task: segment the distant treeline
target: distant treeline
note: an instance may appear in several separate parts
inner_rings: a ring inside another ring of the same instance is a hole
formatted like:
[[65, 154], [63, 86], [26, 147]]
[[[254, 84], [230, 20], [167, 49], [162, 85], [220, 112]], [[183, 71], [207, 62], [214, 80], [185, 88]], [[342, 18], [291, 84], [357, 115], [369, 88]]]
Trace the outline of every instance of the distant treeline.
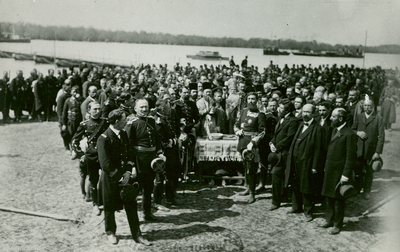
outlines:
[[[23, 23], [11, 23], [1, 22], [1, 33], [13, 33], [25, 37], [33, 39], [73, 41], [88, 41], [132, 43], [157, 44], [182, 45], [205, 46], [228, 47], [259, 48], [278, 46], [282, 49], [287, 49], [303, 51], [336, 51], [346, 49], [353, 51], [357, 49], [363, 50], [363, 45], [343, 45], [339, 44], [333, 45], [325, 43], [320, 43], [316, 41], [298, 41], [290, 39], [273, 40], [262, 38], [252, 38], [247, 40], [242, 38], [220, 37], [221, 38], [190, 35], [175, 35], [164, 33], [148, 33], [144, 31], [137, 32], [135, 31], [130, 32], [122, 31], [112, 31], [81, 27], [59, 26], [44, 26], [35, 24]], [[369, 53], [391, 53], [400, 54], [400, 45], [382, 45], [380, 46], [367, 47], [365, 51]]]

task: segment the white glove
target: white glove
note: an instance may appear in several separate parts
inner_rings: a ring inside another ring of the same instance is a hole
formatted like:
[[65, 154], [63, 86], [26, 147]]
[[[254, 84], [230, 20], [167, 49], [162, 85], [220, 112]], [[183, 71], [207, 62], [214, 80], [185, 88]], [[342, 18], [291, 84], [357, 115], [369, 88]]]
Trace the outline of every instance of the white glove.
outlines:
[[350, 179], [342, 175], [340, 181], [342, 183], [346, 182]]
[[242, 129], [237, 131], [236, 130], [235, 135], [240, 137], [241, 136], [243, 135], [243, 130]]
[[137, 172], [135, 167], [132, 167], [132, 171], [131, 176], [133, 179], [137, 177]]
[[277, 150], [275, 146], [271, 143], [270, 142], [270, 146], [271, 152], [276, 152]]
[[250, 142], [247, 146], [247, 148], [250, 152], [252, 150], [253, 146], [253, 142]]
[[164, 161], [165, 162], [166, 162], [166, 158], [163, 154], [159, 154], [158, 157]]

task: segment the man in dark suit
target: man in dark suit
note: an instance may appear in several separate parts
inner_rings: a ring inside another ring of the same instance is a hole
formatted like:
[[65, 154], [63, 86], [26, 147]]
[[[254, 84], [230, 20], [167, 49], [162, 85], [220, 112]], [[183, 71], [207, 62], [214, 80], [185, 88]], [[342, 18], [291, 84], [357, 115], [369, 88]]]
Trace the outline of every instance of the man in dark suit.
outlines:
[[368, 99], [364, 101], [364, 112], [356, 116], [352, 128], [356, 133], [358, 137], [357, 144], [357, 155], [359, 163], [355, 172], [356, 175], [355, 180], [356, 191], [360, 191], [363, 187], [363, 196], [367, 201], [370, 197], [371, 188], [373, 179], [373, 171], [370, 164], [372, 160], [378, 159], [382, 153], [383, 149], [385, 135], [383, 121], [382, 117], [374, 111], [374, 104], [372, 100]]
[[281, 153], [283, 162], [278, 165], [271, 171], [272, 177], [272, 205], [270, 209], [272, 211], [280, 207], [282, 199], [283, 189], [284, 185], [285, 171], [287, 155], [292, 141], [297, 129], [298, 123], [298, 119], [293, 115], [294, 107], [292, 102], [288, 99], [284, 99], [280, 101], [278, 109], [278, 114], [280, 118], [277, 124], [275, 129], [275, 133], [269, 144], [271, 152]]
[[345, 205], [345, 198], [341, 196], [337, 189], [339, 183], [348, 183], [351, 179], [352, 173], [357, 161], [357, 136], [346, 123], [346, 117], [347, 113], [345, 109], [341, 108], [336, 108], [332, 113], [331, 117], [333, 130], [332, 137], [329, 144], [325, 166], [324, 180], [322, 190], [322, 195], [326, 197], [326, 212], [327, 210], [326, 223], [320, 227], [324, 228], [333, 227], [329, 232], [329, 233], [334, 235], [339, 233], [343, 224]]
[[293, 140], [289, 151], [285, 173], [285, 187], [292, 186], [292, 209], [287, 213], [297, 213], [302, 212], [304, 204], [304, 213], [307, 221], [311, 221], [313, 218], [313, 211], [316, 191], [318, 187], [315, 179], [318, 173], [320, 173], [323, 168], [320, 164], [320, 156], [322, 144], [322, 130], [320, 125], [314, 120], [313, 115], [315, 111], [315, 107], [311, 104], [305, 104], [302, 109], [302, 115], [303, 119], [298, 128]]
[[129, 147], [127, 134], [123, 129], [127, 122], [125, 112], [119, 109], [110, 112], [108, 119], [110, 126], [97, 140], [99, 162], [102, 169], [100, 180], [101, 193], [100, 197], [103, 202], [104, 210], [105, 229], [109, 241], [113, 244], [117, 244], [118, 240], [115, 234], [117, 226], [115, 220], [115, 211], [121, 210], [124, 206], [132, 236], [135, 242], [147, 245], [151, 245], [146, 239], [142, 237], [140, 232], [136, 198], [129, 200], [129, 201], [121, 199], [120, 192], [123, 186], [127, 186], [130, 180], [136, 178], [137, 172], [134, 165], [132, 151], [129, 151]]

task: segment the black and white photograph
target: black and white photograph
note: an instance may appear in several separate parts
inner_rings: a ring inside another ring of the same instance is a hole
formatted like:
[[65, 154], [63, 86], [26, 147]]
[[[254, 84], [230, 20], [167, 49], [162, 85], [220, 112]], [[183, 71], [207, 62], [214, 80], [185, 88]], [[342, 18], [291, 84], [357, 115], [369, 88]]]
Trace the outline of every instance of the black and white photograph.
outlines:
[[0, 252], [45, 251], [102, 251], [201, 252], [293, 251], [400, 252], [400, 107], [400, 2], [381, 0], [297, 0], [114, 0], [0, 0], [0, 159]]

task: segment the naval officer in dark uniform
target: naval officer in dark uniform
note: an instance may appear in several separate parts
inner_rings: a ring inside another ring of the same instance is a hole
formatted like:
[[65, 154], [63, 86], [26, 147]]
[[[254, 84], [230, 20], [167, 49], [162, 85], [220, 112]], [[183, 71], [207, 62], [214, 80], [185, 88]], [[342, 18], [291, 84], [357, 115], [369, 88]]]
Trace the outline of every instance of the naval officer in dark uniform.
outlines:
[[155, 172], [152, 170], [151, 165], [152, 160], [157, 157], [161, 158], [165, 163], [166, 158], [163, 154], [161, 143], [161, 140], [158, 135], [156, 125], [154, 118], [148, 116], [149, 112], [149, 106], [147, 100], [143, 99], [138, 99], [134, 108], [137, 116], [126, 124], [125, 130], [128, 134], [129, 144], [133, 151], [135, 157], [135, 161], [138, 174], [138, 180], [143, 192], [143, 199], [142, 201], [145, 221], [155, 221], [158, 219], [151, 213], [151, 195], [153, 191], [153, 182], [155, 178]]
[[141, 236], [137, 211], [137, 204], [135, 195], [129, 195], [128, 199], [121, 196], [121, 190], [125, 190], [131, 180], [136, 178], [137, 174], [132, 154], [129, 150], [127, 133], [123, 130], [126, 124], [126, 114], [121, 108], [110, 112], [108, 118], [110, 125], [108, 129], [100, 135], [97, 141], [99, 161], [102, 170], [100, 180], [101, 188], [102, 188], [100, 197], [104, 205], [104, 213], [105, 229], [109, 241], [113, 244], [119, 243], [115, 235], [117, 227], [115, 220], [115, 211], [121, 210], [124, 206], [133, 240], [144, 245], [152, 245], [146, 239]]
[[266, 123], [265, 118], [265, 114], [260, 112], [257, 107], [257, 95], [254, 93], [249, 93], [247, 96], [247, 108], [242, 110], [239, 117], [234, 126], [235, 133], [239, 138], [237, 149], [243, 156], [245, 150], [252, 152], [254, 156], [252, 160], [246, 160], [245, 156], [243, 159], [245, 168], [246, 180], [248, 185], [248, 189], [241, 195], [249, 195], [248, 203], [252, 203], [255, 202], [256, 173], [258, 168], [259, 156], [258, 144], [265, 134]]

